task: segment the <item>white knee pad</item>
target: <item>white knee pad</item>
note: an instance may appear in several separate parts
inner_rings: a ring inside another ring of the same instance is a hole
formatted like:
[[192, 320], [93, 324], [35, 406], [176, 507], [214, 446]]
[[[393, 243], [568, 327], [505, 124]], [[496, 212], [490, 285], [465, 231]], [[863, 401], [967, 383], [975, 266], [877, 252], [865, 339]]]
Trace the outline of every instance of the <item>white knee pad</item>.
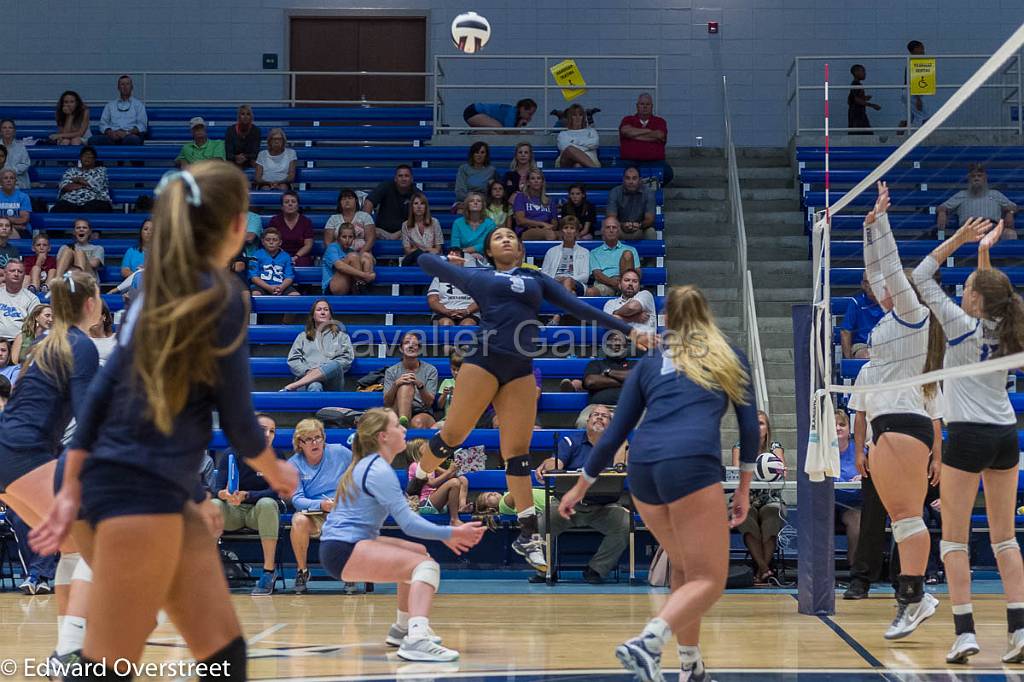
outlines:
[[954, 552], [962, 552], [969, 555], [969, 546], [965, 543], [942, 540], [940, 542], [940, 558], [944, 561], [947, 555], [948, 554]]
[[80, 559], [76, 566], [72, 577], [72, 581], [81, 581], [90, 583], [92, 582], [93, 574], [92, 570], [84, 559]]
[[998, 555], [1001, 552], [1008, 550], [1019, 551], [1019, 545], [1015, 537], [1007, 540], [996, 543], [992, 543], [991, 545], [994, 555]]
[[66, 586], [70, 584], [73, 579], [73, 575], [78, 564], [82, 563], [80, 554], [76, 552], [74, 553], [62, 553], [57, 565], [55, 572], [54, 581], [54, 586]]
[[895, 521], [891, 523], [893, 539], [898, 543], [902, 542], [916, 534], [928, 532], [928, 528], [921, 516], [916, 516]]
[[431, 559], [426, 559], [415, 567], [410, 578], [410, 582], [423, 582], [432, 586], [436, 592], [440, 583], [440, 568], [438, 563]]

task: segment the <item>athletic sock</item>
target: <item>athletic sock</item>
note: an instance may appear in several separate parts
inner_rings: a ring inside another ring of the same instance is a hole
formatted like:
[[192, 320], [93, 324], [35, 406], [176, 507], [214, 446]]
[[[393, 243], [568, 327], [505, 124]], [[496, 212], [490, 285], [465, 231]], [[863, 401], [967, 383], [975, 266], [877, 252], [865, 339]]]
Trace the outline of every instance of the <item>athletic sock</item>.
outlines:
[[975, 633], [975, 625], [973, 615], [973, 607], [971, 603], [960, 605], [953, 605], [952, 610], [955, 627], [955, 634], [958, 636], [967, 633]]
[[245, 681], [247, 677], [247, 645], [245, 640], [242, 636], [238, 636], [221, 649], [202, 661], [203, 664], [207, 664], [207, 674], [199, 676], [200, 682], [211, 682], [215, 680], [233, 682]]
[[56, 652], [58, 656], [62, 656], [82, 648], [84, 640], [86, 624], [85, 618], [74, 616], [65, 616], [61, 624], [56, 647]]
[[423, 639], [429, 636], [429, 619], [426, 617], [410, 617], [408, 621], [408, 638], [411, 640]]
[[535, 534], [539, 533], [537, 513], [536, 506], [531, 506], [517, 513], [517, 517], [521, 527], [521, 537], [530, 537]]
[[1008, 632], [1013, 633], [1020, 629], [1024, 628], [1024, 603], [1016, 602], [1007, 604], [1007, 614]]
[[400, 627], [404, 629], [408, 630], [409, 626], [409, 616], [408, 612], [403, 611], [399, 609], [397, 611], [396, 624]]
[[667, 622], [657, 617], [650, 620], [645, 626], [641, 634], [646, 646], [650, 649], [660, 654], [664, 646], [672, 636], [672, 632]]

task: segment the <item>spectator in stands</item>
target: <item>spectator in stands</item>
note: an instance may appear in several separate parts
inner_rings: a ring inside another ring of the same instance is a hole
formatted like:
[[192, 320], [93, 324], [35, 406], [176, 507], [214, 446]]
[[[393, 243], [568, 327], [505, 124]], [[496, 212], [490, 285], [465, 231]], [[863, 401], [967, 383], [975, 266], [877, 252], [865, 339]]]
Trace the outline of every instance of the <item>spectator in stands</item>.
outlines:
[[655, 334], [657, 327], [657, 314], [654, 298], [650, 291], [641, 289], [641, 280], [640, 273], [634, 269], [628, 269], [621, 272], [619, 288], [620, 294], [619, 298], [609, 299], [604, 306], [604, 311], [622, 319], [638, 330]]
[[192, 137], [192, 141], [183, 145], [175, 161], [178, 168], [185, 168], [189, 165], [202, 160], [217, 159], [224, 160], [226, 156], [224, 141], [209, 139], [205, 120], [201, 117], [197, 116], [190, 119], [189, 125]]
[[5, 267], [7, 262], [13, 259], [20, 259], [20, 253], [17, 247], [9, 243], [12, 233], [12, 228], [11, 219], [4, 217], [0, 217], [0, 268]]
[[661, 168], [663, 172], [663, 184], [670, 184], [674, 176], [671, 165], [665, 161], [665, 152], [667, 141], [667, 124], [664, 119], [653, 114], [653, 98], [647, 93], [641, 93], [636, 101], [636, 113], [623, 118], [619, 125], [620, 163], [644, 169], [651, 168]]
[[[429, 286], [427, 296], [428, 305], [433, 314], [432, 321], [435, 325], [446, 326], [456, 325], [467, 326], [479, 324], [480, 308], [471, 297], [449, 282], [442, 282], [435, 276]], [[449, 258], [453, 255], [462, 255], [461, 250], [454, 248], [449, 251]], [[470, 261], [463, 259], [463, 265], [468, 266]]]
[[293, 285], [295, 276], [292, 259], [281, 247], [281, 235], [277, 228], [267, 227], [262, 236], [263, 248], [255, 253], [249, 265], [250, 290], [253, 296], [270, 295], [300, 295]]
[[350, 223], [343, 223], [338, 230], [338, 239], [327, 247], [322, 258], [322, 290], [325, 295], [346, 295], [352, 292], [362, 294], [376, 278], [372, 254], [358, 252], [352, 248], [355, 238], [355, 229]]
[[517, 128], [527, 126], [537, 110], [537, 105], [535, 101], [529, 98], [519, 100], [514, 106], [500, 103], [483, 103], [479, 102], [471, 104], [464, 110], [464, 119], [469, 126], [475, 128]]
[[90, 139], [92, 145], [142, 145], [148, 129], [148, 117], [144, 103], [133, 97], [133, 81], [129, 75], [122, 75], [117, 82], [119, 98], [107, 103], [102, 113], [98, 129], [101, 134]]
[[510, 170], [506, 173], [502, 181], [505, 187], [510, 203], [514, 202], [517, 193], [524, 189], [528, 180], [529, 173], [538, 168], [534, 158], [533, 147], [529, 142], [520, 142], [516, 144], [514, 155], [509, 165]]
[[869, 359], [868, 338], [871, 331], [884, 314], [871, 289], [866, 272], [862, 275], [861, 286], [862, 291], [851, 300], [847, 307], [840, 328], [840, 335], [843, 357], [847, 359]]
[[59, 184], [59, 199], [50, 211], [56, 213], [94, 213], [109, 212], [113, 210], [109, 188], [106, 168], [97, 163], [97, 154], [94, 148], [86, 145], [81, 147], [79, 154], [79, 164], [66, 169]]
[[9, 507], [6, 510], [6, 519], [17, 543], [15, 559], [19, 559], [22, 567], [27, 568], [27, 574], [18, 586], [19, 591], [26, 595], [44, 595], [51, 594], [56, 585], [52, 584], [59, 559], [58, 555], [44, 555], [37, 553], [31, 549], [28, 539], [30, 531], [28, 524]]
[[[9, 399], [10, 389], [17, 380], [20, 370], [20, 366], [11, 361], [11, 340], [0, 337], [0, 379], [7, 382], [7, 398]], [[3, 404], [6, 405], [6, 399]]]
[[339, 191], [337, 202], [337, 212], [329, 217], [324, 228], [324, 245], [328, 246], [336, 240], [338, 230], [342, 224], [347, 223], [353, 226], [355, 237], [351, 247], [353, 251], [367, 255], [376, 262], [373, 256], [373, 246], [376, 240], [376, 231], [373, 218], [370, 214], [360, 210], [357, 196], [355, 190], [344, 188]]
[[441, 254], [443, 246], [443, 234], [439, 221], [431, 215], [429, 203], [425, 194], [417, 191], [413, 195], [409, 205], [409, 212], [407, 218], [401, 225], [401, 234], [404, 256], [401, 262], [402, 266], [415, 266], [419, 255], [423, 253]]
[[612, 216], [607, 216], [602, 223], [603, 244], [590, 251], [591, 279], [587, 294], [591, 296], [613, 296], [618, 293], [620, 273], [628, 269], [639, 269], [640, 258], [636, 249], [619, 241], [620, 226], [618, 219]]
[[[784, 525], [783, 518], [784, 505], [776, 490], [751, 491], [750, 509], [746, 520], [737, 528], [756, 566], [755, 585], [779, 584], [771, 568], [778, 535]], [[785, 463], [785, 450], [779, 442], [772, 440], [769, 416], [764, 411], [758, 410], [758, 419], [761, 433], [760, 452], [774, 454]], [[732, 466], [736, 467], [740, 465], [740, 443], [737, 441], [732, 450]]]
[[582, 167], [587, 168], [597, 168], [601, 165], [598, 159], [599, 136], [596, 129], [588, 125], [586, 114], [582, 106], [578, 104], [573, 104], [566, 110], [567, 118], [567, 127], [557, 134], [557, 144], [560, 154], [557, 160], [557, 166], [564, 168]]
[[464, 361], [464, 357], [458, 348], [452, 348], [448, 354], [451, 376], [440, 383], [437, 396], [436, 406], [441, 415], [441, 421], [435, 422], [435, 428], [440, 429], [443, 422], [447, 417], [452, 404], [455, 381]]
[[[928, 109], [923, 95], [913, 95], [910, 99], [910, 104], [911, 122], [914, 127], [918, 127], [927, 121], [931, 115]], [[913, 56], [920, 56], [925, 54], [925, 47], [923, 43], [916, 40], [911, 40], [907, 45], [908, 53]], [[904, 91], [901, 95], [902, 108], [905, 112], [908, 93]], [[906, 118], [899, 122], [899, 127], [906, 127], [907, 123]], [[907, 75], [905, 70], [904, 77], [904, 82], [907, 83]]]
[[140, 225], [137, 244], [127, 249], [121, 263], [121, 274], [122, 278], [127, 278], [144, 267], [145, 259], [152, 238], [153, 226], [152, 220], [147, 218]]
[[97, 348], [100, 366], [103, 366], [113, 352], [117, 344], [117, 339], [114, 333], [113, 326], [113, 317], [105, 301], [102, 305], [100, 319], [98, 323], [89, 328], [89, 335], [94, 344]]
[[306, 319], [304, 331], [297, 335], [288, 354], [288, 366], [297, 380], [285, 386], [283, 391], [344, 391], [344, 376], [351, 366], [354, 359], [354, 350], [344, 325], [335, 319], [328, 300], [320, 299], [315, 301]]
[[4, 269], [4, 284], [0, 292], [0, 339], [12, 340], [20, 333], [26, 316], [36, 307], [40, 304], [39, 299], [32, 293], [23, 287], [25, 276], [24, 264], [18, 260], [9, 260]]
[[[847, 555], [849, 565], [853, 564], [860, 531], [861, 509], [861, 496], [859, 490], [835, 490], [836, 512], [845, 527], [847, 538]], [[849, 414], [843, 409], [835, 409], [836, 431], [840, 456], [840, 482], [861, 481], [861, 476], [856, 467], [855, 457], [856, 445], [851, 433]]]
[[243, 255], [251, 257], [260, 247], [260, 239], [263, 231], [262, 220], [261, 216], [250, 209], [247, 214], [247, 224], [246, 229], [245, 244], [243, 248]]
[[1004, 226], [1001, 239], [1017, 239], [1017, 234], [1014, 225], [1014, 216], [1017, 206], [1002, 193], [989, 187], [987, 172], [983, 164], [975, 163], [968, 166], [968, 188], [959, 192], [937, 207], [937, 228], [945, 231], [950, 211], [956, 213], [961, 224], [972, 218], [986, 218], [997, 224], [1002, 219]]
[[259, 127], [253, 124], [253, 111], [249, 105], [244, 104], [238, 107], [236, 124], [228, 127], [225, 133], [224, 148], [225, 158], [242, 169], [252, 168], [256, 162], [260, 151], [261, 132]]
[[558, 221], [554, 204], [546, 193], [546, 185], [544, 176], [540, 168], [529, 172], [527, 186], [516, 195], [513, 205], [515, 220], [515, 230], [522, 240], [541, 240], [550, 241], [558, 239]]
[[257, 190], [289, 190], [295, 179], [297, 159], [296, 151], [287, 146], [287, 138], [283, 129], [274, 127], [269, 133], [267, 139], [267, 147], [258, 154], [255, 164], [254, 185]]
[[352, 452], [340, 444], [326, 444], [324, 424], [316, 419], [304, 419], [295, 426], [293, 437], [294, 455], [288, 460], [299, 472], [299, 486], [291, 498], [291, 502], [296, 511], [292, 518], [290, 538], [297, 566], [294, 590], [297, 595], [307, 593], [309, 576], [308, 563], [308, 548], [310, 539], [319, 537], [326, 516], [335, 506], [334, 500], [340, 478], [352, 460]]
[[31, 187], [28, 171], [31, 166], [31, 160], [24, 143], [16, 139], [16, 125], [14, 120], [9, 118], [0, 120], [0, 143], [7, 149], [7, 158], [2, 168], [14, 170], [17, 176], [16, 185], [19, 189], [30, 189]]
[[59, 248], [56, 259], [57, 263], [56, 277], [62, 277], [68, 271], [73, 268], [79, 269], [100, 281], [99, 269], [103, 266], [105, 258], [105, 251], [103, 246], [91, 243], [92, 231], [90, 222], [83, 218], [78, 218], [73, 223], [74, 241]]
[[[24, 260], [29, 283], [27, 287], [32, 293], [48, 293], [48, 284], [56, 277], [57, 259], [50, 254], [50, 241], [45, 233], [39, 232], [33, 239], [33, 254]], [[9, 220], [5, 218], [0, 218], [0, 233], [2, 233], [4, 224], [9, 225]]]
[[638, 168], [630, 166], [624, 171], [622, 184], [610, 189], [606, 212], [608, 216], [617, 218], [621, 227], [621, 235], [623, 239], [653, 239], [657, 236], [653, 227], [655, 218], [655, 193], [642, 184]]
[[487, 187], [485, 212], [487, 217], [493, 221], [496, 227], [511, 227], [512, 217], [512, 211], [508, 197], [508, 193], [504, 185], [499, 180], [492, 180]]
[[76, 145], [87, 144], [91, 136], [89, 108], [83, 101], [77, 92], [68, 90], [62, 93], [56, 105], [55, 118], [58, 131], [49, 135], [49, 141], [59, 145]]
[[[616, 567], [623, 552], [629, 544], [630, 511], [611, 500], [605, 501], [585, 499], [575, 507], [573, 516], [568, 520], [557, 514], [552, 514], [550, 533], [556, 537], [568, 528], [592, 528], [603, 535], [602, 542], [584, 570], [583, 575], [585, 581], [591, 584], [601, 584], [609, 572]], [[593, 448], [603, 435], [612, 418], [612, 409], [605, 405], [594, 405], [587, 418], [585, 435], [581, 436], [564, 436], [559, 438], [555, 456], [546, 459], [536, 470], [538, 480], [543, 481], [546, 473], [552, 471], [573, 471], [582, 469]], [[615, 463], [625, 463], [626, 448], [624, 443], [615, 456]]]
[[438, 372], [434, 366], [419, 359], [421, 343], [417, 332], [407, 332], [402, 337], [400, 349], [401, 360], [386, 369], [383, 381], [383, 402], [386, 407], [391, 407], [398, 415], [403, 426], [423, 429], [432, 427], [435, 421], [431, 409], [436, 394], [438, 383]]
[[[475, 192], [469, 192], [466, 197], [463, 207], [461, 216], [455, 220], [452, 227], [450, 245], [452, 249], [458, 249], [467, 262], [469, 266], [488, 266], [484, 253], [484, 247], [489, 236], [498, 227], [484, 208], [484, 200], [482, 194]], [[496, 187], [501, 188], [500, 184], [492, 181], [491, 190]]]
[[617, 405], [622, 387], [631, 370], [630, 364], [627, 358], [628, 352], [628, 341], [624, 335], [616, 331], [609, 331], [602, 344], [604, 357], [591, 360], [585, 368], [582, 385], [589, 395], [587, 407], [582, 411], [577, 420], [577, 427], [583, 428], [594, 405]]
[[[546, 274], [562, 284], [565, 288], [576, 296], [584, 296], [586, 288], [586, 283], [590, 275], [590, 251], [577, 243], [579, 221], [573, 216], [562, 218], [561, 225], [562, 244], [549, 248], [543, 259], [541, 270]], [[553, 326], [560, 324], [562, 315], [556, 313], [548, 323]]]
[[853, 79], [852, 86], [848, 94], [847, 102], [848, 106], [848, 127], [859, 130], [849, 131], [850, 135], [872, 135], [871, 124], [867, 112], [868, 107], [880, 111], [881, 106], [871, 102], [872, 96], [866, 94], [863, 88], [859, 87], [866, 78], [866, 68], [860, 64], [855, 64], [850, 69]]
[[[28, 228], [32, 209], [31, 201], [28, 194], [16, 187], [16, 175], [13, 170], [5, 169], [0, 171], [0, 217], [6, 217], [10, 220], [13, 232], [12, 236], [18, 237], [16, 233], [20, 234], [20, 230]], [[5, 148], [0, 144], [0, 161], [5, 157]]]
[[[255, 596], [265, 596], [273, 594], [277, 577], [276, 570], [276, 554], [280, 528], [281, 509], [278, 496], [262, 477], [246, 463], [245, 458], [236, 456], [237, 476], [237, 491], [229, 492], [228, 452], [224, 453], [214, 486], [215, 496], [213, 503], [219, 510], [223, 521], [223, 531], [231, 532], [246, 528], [257, 531], [260, 539], [263, 559], [261, 575], [251, 594]], [[276, 422], [268, 415], [258, 414], [257, 419], [264, 432], [267, 448], [272, 448], [276, 432]]]
[[363, 211], [375, 215], [377, 237], [388, 240], [396, 240], [402, 238], [401, 225], [408, 218], [410, 211], [410, 203], [417, 190], [414, 185], [412, 169], [408, 164], [401, 164], [396, 167], [394, 179], [380, 183], [363, 202]]
[[269, 226], [278, 229], [282, 243], [282, 249], [291, 256], [292, 264], [296, 267], [309, 266], [313, 264], [311, 253], [313, 248], [314, 230], [312, 222], [300, 212], [298, 193], [292, 190], [285, 190], [281, 196], [281, 210], [270, 219]]
[[593, 227], [596, 222], [596, 210], [593, 204], [587, 200], [586, 189], [582, 183], [577, 183], [569, 186], [567, 198], [559, 207], [559, 214], [562, 219], [572, 215], [578, 222], [577, 239], [582, 240], [591, 239]]
[[[2, 373], [4, 371], [2, 363], [0, 363], [0, 411], [2, 411], [5, 407], [10, 398], [12, 387], [10, 380], [5, 377]], [[0, 341], [0, 346], [6, 345], [6, 341]]]
[[467, 162], [461, 165], [458, 170], [455, 183], [456, 211], [461, 211], [462, 205], [468, 192], [473, 191], [481, 193], [486, 192], [489, 185], [496, 177], [496, 171], [490, 161], [489, 146], [486, 142], [478, 141], [472, 144], [469, 149]]
[[20, 364], [25, 358], [28, 350], [38, 338], [46, 334], [53, 324], [53, 316], [52, 307], [47, 304], [40, 304], [31, 310], [26, 316], [20, 332], [13, 340], [10, 351], [11, 363]]
[[[458, 468], [453, 462], [447, 468], [443, 467], [428, 475], [424, 486], [417, 497], [413, 498], [420, 514], [438, 515], [448, 511], [451, 526], [457, 526], [463, 524], [458, 515], [472, 510], [468, 503], [468, 478], [458, 475]], [[408, 477], [412, 480], [418, 469], [419, 448], [427, 441], [423, 439], [415, 439], [408, 443], [407, 454], [415, 460], [408, 466]]]

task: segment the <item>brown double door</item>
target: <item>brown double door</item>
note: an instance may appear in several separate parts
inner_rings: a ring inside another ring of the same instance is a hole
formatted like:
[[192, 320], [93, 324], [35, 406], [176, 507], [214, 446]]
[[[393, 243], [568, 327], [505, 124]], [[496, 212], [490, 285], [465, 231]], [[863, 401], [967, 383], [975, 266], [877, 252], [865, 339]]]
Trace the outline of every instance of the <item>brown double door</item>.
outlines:
[[[347, 17], [326, 16], [322, 17], [290, 17], [289, 69], [295, 71], [357, 71], [426, 72], [427, 21], [425, 17], [375, 17], [369, 16]], [[307, 100], [425, 101], [425, 79], [420, 77], [359, 76], [298, 76], [296, 80], [295, 99]]]

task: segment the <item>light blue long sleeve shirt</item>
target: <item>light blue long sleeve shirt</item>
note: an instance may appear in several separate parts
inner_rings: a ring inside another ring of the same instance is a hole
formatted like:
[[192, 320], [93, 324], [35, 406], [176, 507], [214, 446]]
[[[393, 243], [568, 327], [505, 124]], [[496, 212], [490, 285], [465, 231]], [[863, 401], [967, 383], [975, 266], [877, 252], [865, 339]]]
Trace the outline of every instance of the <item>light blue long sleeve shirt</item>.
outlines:
[[138, 128], [140, 133], [145, 133], [148, 127], [148, 117], [144, 103], [140, 100], [132, 97], [126, 102], [120, 99], [109, 102], [105, 105], [98, 128], [101, 134], [108, 129], [129, 131], [133, 128]]
[[298, 470], [300, 480], [299, 485], [291, 499], [292, 506], [298, 511], [316, 511], [321, 509], [321, 502], [325, 499], [334, 499], [340, 478], [351, 462], [352, 454], [348, 448], [338, 444], [325, 444], [321, 461], [315, 466], [311, 465], [301, 453], [294, 454], [288, 461]]
[[322, 529], [321, 540], [333, 540], [354, 543], [364, 540], [377, 538], [380, 534], [380, 528], [389, 515], [395, 520], [406, 535], [428, 540], [446, 541], [452, 537], [452, 527], [435, 525], [412, 511], [398, 481], [394, 469], [376, 453], [362, 459], [354, 466], [352, 487], [348, 492], [348, 499], [339, 499], [337, 505], [329, 514]]

